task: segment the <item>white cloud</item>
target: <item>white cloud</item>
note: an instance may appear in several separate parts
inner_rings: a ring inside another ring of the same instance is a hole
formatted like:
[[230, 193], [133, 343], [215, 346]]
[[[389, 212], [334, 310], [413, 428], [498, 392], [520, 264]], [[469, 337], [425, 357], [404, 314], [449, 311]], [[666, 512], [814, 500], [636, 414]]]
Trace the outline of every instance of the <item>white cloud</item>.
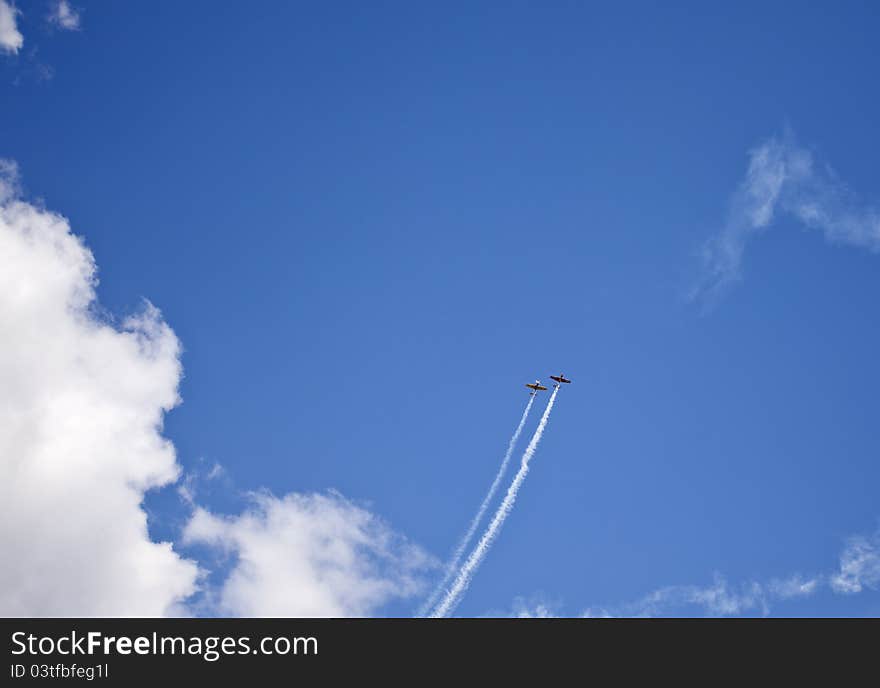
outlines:
[[[770, 613], [771, 602], [812, 596], [820, 588], [822, 578], [805, 578], [797, 574], [786, 579], [774, 579], [766, 583], [750, 582], [737, 586], [731, 586], [723, 576], [716, 574], [710, 586], [668, 586], [654, 591], [635, 602], [611, 608], [602, 607], [588, 608], [581, 612], [581, 618], [645, 617], [686, 614], [695, 607], [703, 615], [713, 617], [736, 616], [753, 612], [766, 616]], [[544, 603], [525, 603], [522, 598], [515, 598], [513, 608], [513, 616], [528, 618], [540, 618], [557, 616], [551, 606]]]
[[580, 614], [581, 618], [616, 618], [616, 615], [611, 613], [609, 610], [602, 608], [587, 608]]
[[750, 582], [736, 586], [730, 585], [723, 576], [716, 574], [712, 586], [668, 586], [654, 591], [636, 602], [609, 608], [587, 608], [582, 615], [587, 617], [608, 616], [655, 616], [673, 613], [679, 615], [694, 607], [709, 616], [734, 616], [755, 612], [765, 615], [770, 613], [771, 604], [778, 601], [810, 597], [823, 589], [839, 594], [855, 594], [867, 589], [880, 589], [880, 530], [869, 536], [859, 535], [849, 538], [839, 557], [839, 568], [831, 573], [807, 577], [798, 574], [782, 579], [773, 579], [767, 582]]
[[762, 585], [752, 582], [733, 589], [722, 576], [716, 575], [713, 584], [707, 587], [689, 586], [672, 586], [660, 589], [650, 594], [637, 603], [634, 616], [655, 616], [663, 613], [666, 609], [687, 606], [696, 606], [709, 616], [732, 616], [751, 611], [758, 611], [763, 615], [769, 613], [766, 594]]
[[289, 494], [281, 499], [265, 493], [252, 496], [253, 507], [237, 516], [218, 516], [198, 507], [185, 530], [184, 542], [207, 544], [236, 558], [231, 570], [216, 592], [209, 591], [213, 610], [225, 615], [339, 617], [372, 615], [382, 605], [394, 598], [410, 597], [421, 590], [420, 571], [436, 564], [427, 555], [395, 533], [376, 516], [336, 494]]
[[194, 590], [198, 567], [175, 553], [170, 544], [150, 541], [142, 501], [147, 490], [173, 482], [178, 474], [174, 448], [161, 434], [164, 414], [178, 403], [177, 385], [181, 374], [178, 339], [149, 303], [141, 313], [116, 326], [95, 315], [95, 264], [91, 253], [71, 230], [65, 218], [19, 199], [15, 164], [0, 162], [0, 361], [0, 578], [0, 615], [162, 615], [180, 612], [179, 604]]
[[831, 577], [830, 582], [832, 589], [836, 592], [844, 594], [860, 593], [865, 587], [875, 589], [880, 585], [880, 532], [870, 537], [856, 536], [849, 539], [846, 546], [840, 556], [840, 563], [839, 570]]
[[787, 579], [775, 579], [766, 585], [769, 595], [773, 598], [781, 600], [786, 600], [801, 597], [809, 597], [817, 592], [823, 582], [823, 577], [804, 578], [799, 575], [795, 575]]
[[808, 228], [821, 231], [828, 241], [854, 246], [880, 252], [880, 213], [874, 208], [861, 204], [829, 168], [816, 166], [811, 152], [797, 144], [790, 133], [780, 138], [772, 138], [750, 151], [747, 175], [732, 199], [726, 223], [720, 233], [705, 244], [701, 255], [704, 271], [703, 280], [690, 296], [710, 306], [734, 283], [741, 278], [741, 264], [746, 245], [751, 237], [769, 228], [778, 215], [789, 215]]
[[[180, 344], [155, 307], [147, 303], [141, 313], [116, 326], [98, 313], [94, 257], [63, 217], [22, 199], [16, 163], [0, 159], [0, 512], [0, 616], [151, 616], [189, 614], [198, 610], [253, 616], [303, 615], [326, 616], [370, 615], [386, 602], [420, 592], [420, 572], [437, 563], [394, 532], [376, 516], [338, 495], [254, 495], [250, 508], [235, 516], [217, 516], [199, 506], [197, 486], [229, 482], [221, 466], [201, 461], [181, 482], [173, 445], [162, 436], [163, 415], [179, 403]], [[229, 574], [216, 590], [210, 587], [211, 573], [175, 552], [170, 543], [151, 541], [142, 503], [147, 490], [173, 483], [194, 513], [185, 530], [185, 542], [204, 544], [230, 556], [222, 563]]]
[[775, 579], [764, 583], [752, 581], [736, 586], [730, 584], [723, 576], [716, 574], [710, 586], [669, 586], [655, 590], [636, 602], [623, 605], [618, 608], [588, 608], [581, 615], [585, 617], [651, 617], [669, 614], [682, 615], [695, 607], [704, 615], [712, 617], [737, 616], [754, 612], [766, 617], [770, 612], [771, 603], [800, 597], [809, 597], [819, 590], [822, 581], [820, 577], [807, 578], [797, 575], [784, 579]]
[[18, 29], [17, 24], [17, 15], [19, 12], [16, 7], [5, 0], [0, 0], [0, 51], [11, 53], [17, 53], [21, 48], [23, 44], [23, 36]]
[[81, 23], [80, 15], [79, 11], [72, 7], [67, 0], [58, 0], [53, 6], [49, 18], [49, 22], [62, 29], [75, 31], [80, 29]]
[[557, 605], [540, 598], [528, 600], [522, 597], [518, 597], [514, 599], [511, 613], [506, 615], [515, 618], [553, 618], [559, 616], [556, 612]]

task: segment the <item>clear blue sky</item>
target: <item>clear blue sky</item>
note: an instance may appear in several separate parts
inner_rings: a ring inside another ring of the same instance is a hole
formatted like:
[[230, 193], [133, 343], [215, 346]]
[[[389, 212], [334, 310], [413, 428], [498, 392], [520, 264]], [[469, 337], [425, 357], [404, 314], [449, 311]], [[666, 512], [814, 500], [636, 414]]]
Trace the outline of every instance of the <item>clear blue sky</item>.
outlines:
[[[741, 281], [706, 315], [684, 296], [700, 277], [699, 247], [721, 228], [753, 147], [789, 127], [867, 203], [878, 202], [880, 13], [874, 3], [678, 3], [670, 9], [651, 3], [345, 3], [83, 2], [83, 30], [51, 33], [37, 25], [41, 3], [19, 1], [29, 42], [19, 55], [0, 59], [0, 155], [18, 161], [27, 190], [67, 217], [96, 254], [102, 304], [116, 315], [135, 311], [144, 296], [158, 306], [185, 346], [181, 405], [167, 417], [166, 429], [186, 470], [202, 460], [226, 467], [231, 493], [266, 487], [278, 493], [333, 489], [362, 502], [433, 554], [446, 557], [482, 498], [526, 400], [525, 382], [563, 370], [575, 382], [562, 393], [517, 505], [457, 613], [472, 615], [508, 610], [517, 596], [548, 601], [561, 613], [626, 604], [666, 585], [710, 585], [716, 571], [734, 585], [834, 570], [847, 536], [874, 533], [880, 513], [877, 415], [880, 257], [858, 247], [834, 245], [785, 216], [748, 246]], [[878, 592], [847, 596], [824, 593], [772, 605], [774, 615], [880, 615]], [[173, 537], [184, 515], [171, 487], [147, 499], [155, 536]], [[220, 511], [234, 499], [218, 490], [211, 505]], [[386, 614], [410, 614], [409, 603], [388, 606]]]

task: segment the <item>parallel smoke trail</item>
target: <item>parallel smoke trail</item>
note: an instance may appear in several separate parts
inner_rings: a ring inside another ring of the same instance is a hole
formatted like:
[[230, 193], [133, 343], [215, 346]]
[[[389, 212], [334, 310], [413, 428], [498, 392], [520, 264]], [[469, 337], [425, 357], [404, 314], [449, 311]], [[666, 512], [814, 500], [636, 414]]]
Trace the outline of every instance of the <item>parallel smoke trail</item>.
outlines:
[[516, 429], [509, 442], [507, 449], [495, 478], [483, 500], [467, 531], [459, 542], [447, 567], [444, 577], [421, 607], [418, 613], [418, 617], [423, 617], [434, 605], [456, 571], [466, 548], [471, 541], [484, 515], [496, 493], [502, 479], [505, 474], [513, 452], [521, 434], [535, 399], [535, 394], [531, 395]]
[[474, 574], [512, 509], [519, 490], [528, 472], [530, 462], [547, 424], [559, 387], [557, 386], [552, 393], [538, 426], [522, 457], [521, 467], [514, 478], [503, 500], [482, 537], [462, 567], [454, 583], [438, 606], [430, 614], [434, 618], [444, 617], [451, 612], [461, 599]]

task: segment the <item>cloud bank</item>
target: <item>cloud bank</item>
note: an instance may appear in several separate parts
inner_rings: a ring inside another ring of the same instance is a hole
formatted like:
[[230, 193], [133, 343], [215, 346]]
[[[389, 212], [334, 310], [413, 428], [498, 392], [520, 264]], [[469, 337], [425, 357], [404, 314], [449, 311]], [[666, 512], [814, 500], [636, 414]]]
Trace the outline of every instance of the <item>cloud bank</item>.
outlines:
[[816, 164], [813, 154], [796, 142], [791, 133], [779, 138], [771, 138], [750, 151], [746, 175], [732, 199], [726, 223], [721, 231], [704, 245], [701, 254], [703, 273], [702, 282], [691, 292], [691, 298], [710, 308], [734, 284], [741, 279], [741, 267], [746, 246], [753, 237], [769, 229], [778, 217], [787, 216], [795, 219], [806, 228], [820, 231], [829, 242], [862, 248], [875, 252], [880, 251], [880, 211], [862, 203], [840, 180], [830, 168]]
[[178, 340], [153, 306], [146, 304], [141, 312], [117, 325], [96, 316], [94, 258], [65, 218], [19, 199], [16, 166], [7, 160], [0, 163], [0, 377], [0, 577], [0, 615], [133, 615], [154, 616], [181, 613], [180, 603], [194, 591], [198, 567], [175, 552], [169, 542], [151, 542], [141, 503], [146, 491], [173, 482], [178, 474], [174, 448], [162, 435], [163, 415], [178, 403], [177, 388], [181, 372]]
[[[217, 463], [182, 478], [173, 445], [162, 434], [164, 415], [179, 403], [180, 343], [157, 309], [147, 302], [139, 313], [118, 324], [103, 316], [95, 298], [96, 268], [93, 256], [63, 217], [22, 199], [16, 164], [0, 160], [0, 378], [0, 616], [155, 616], [192, 614], [346, 616], [375, 614], [385, 602], [420, 592], [419, 571], [435, 563], [369, 511], [335, 495], [255, 495], [249, 508], [234, 516], [217, 516], [200, 505], [199, 481], [215, 481], [225, 476]], [[151, 541], [143, 501], [147, 491], [174, 483], [192, 514], [183, 540], [219, 553], [219, 568], [213, 571], [178, 553], [172, 543]]]
[[23, 36], [18, 29], [17, 24], [17, 16], [19, 12], [15, 7], [5, 0], [0, 0], [0, 51], [10, 53], [17, 53], [23, 45]]

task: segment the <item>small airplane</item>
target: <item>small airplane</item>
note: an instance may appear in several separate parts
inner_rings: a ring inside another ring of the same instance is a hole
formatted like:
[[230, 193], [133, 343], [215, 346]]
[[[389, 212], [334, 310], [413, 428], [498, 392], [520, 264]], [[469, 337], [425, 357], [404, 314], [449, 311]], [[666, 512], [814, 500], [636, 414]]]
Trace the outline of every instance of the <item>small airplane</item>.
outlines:
[[530, 394], [530, 396], [534, 396], [539, 391], [545, 391], [549, 388], [541, 385], [539, 380], [537, 380], [533, 383], [527, 384], [525, 386], [533, 390]]
[[550, 375], [550, 378], [556, 382], [555, 386], [558, 387], [563, 383], [571, 383], [571, 380], [564, 377], [565, 376], [561, 374], [557, 376]]

